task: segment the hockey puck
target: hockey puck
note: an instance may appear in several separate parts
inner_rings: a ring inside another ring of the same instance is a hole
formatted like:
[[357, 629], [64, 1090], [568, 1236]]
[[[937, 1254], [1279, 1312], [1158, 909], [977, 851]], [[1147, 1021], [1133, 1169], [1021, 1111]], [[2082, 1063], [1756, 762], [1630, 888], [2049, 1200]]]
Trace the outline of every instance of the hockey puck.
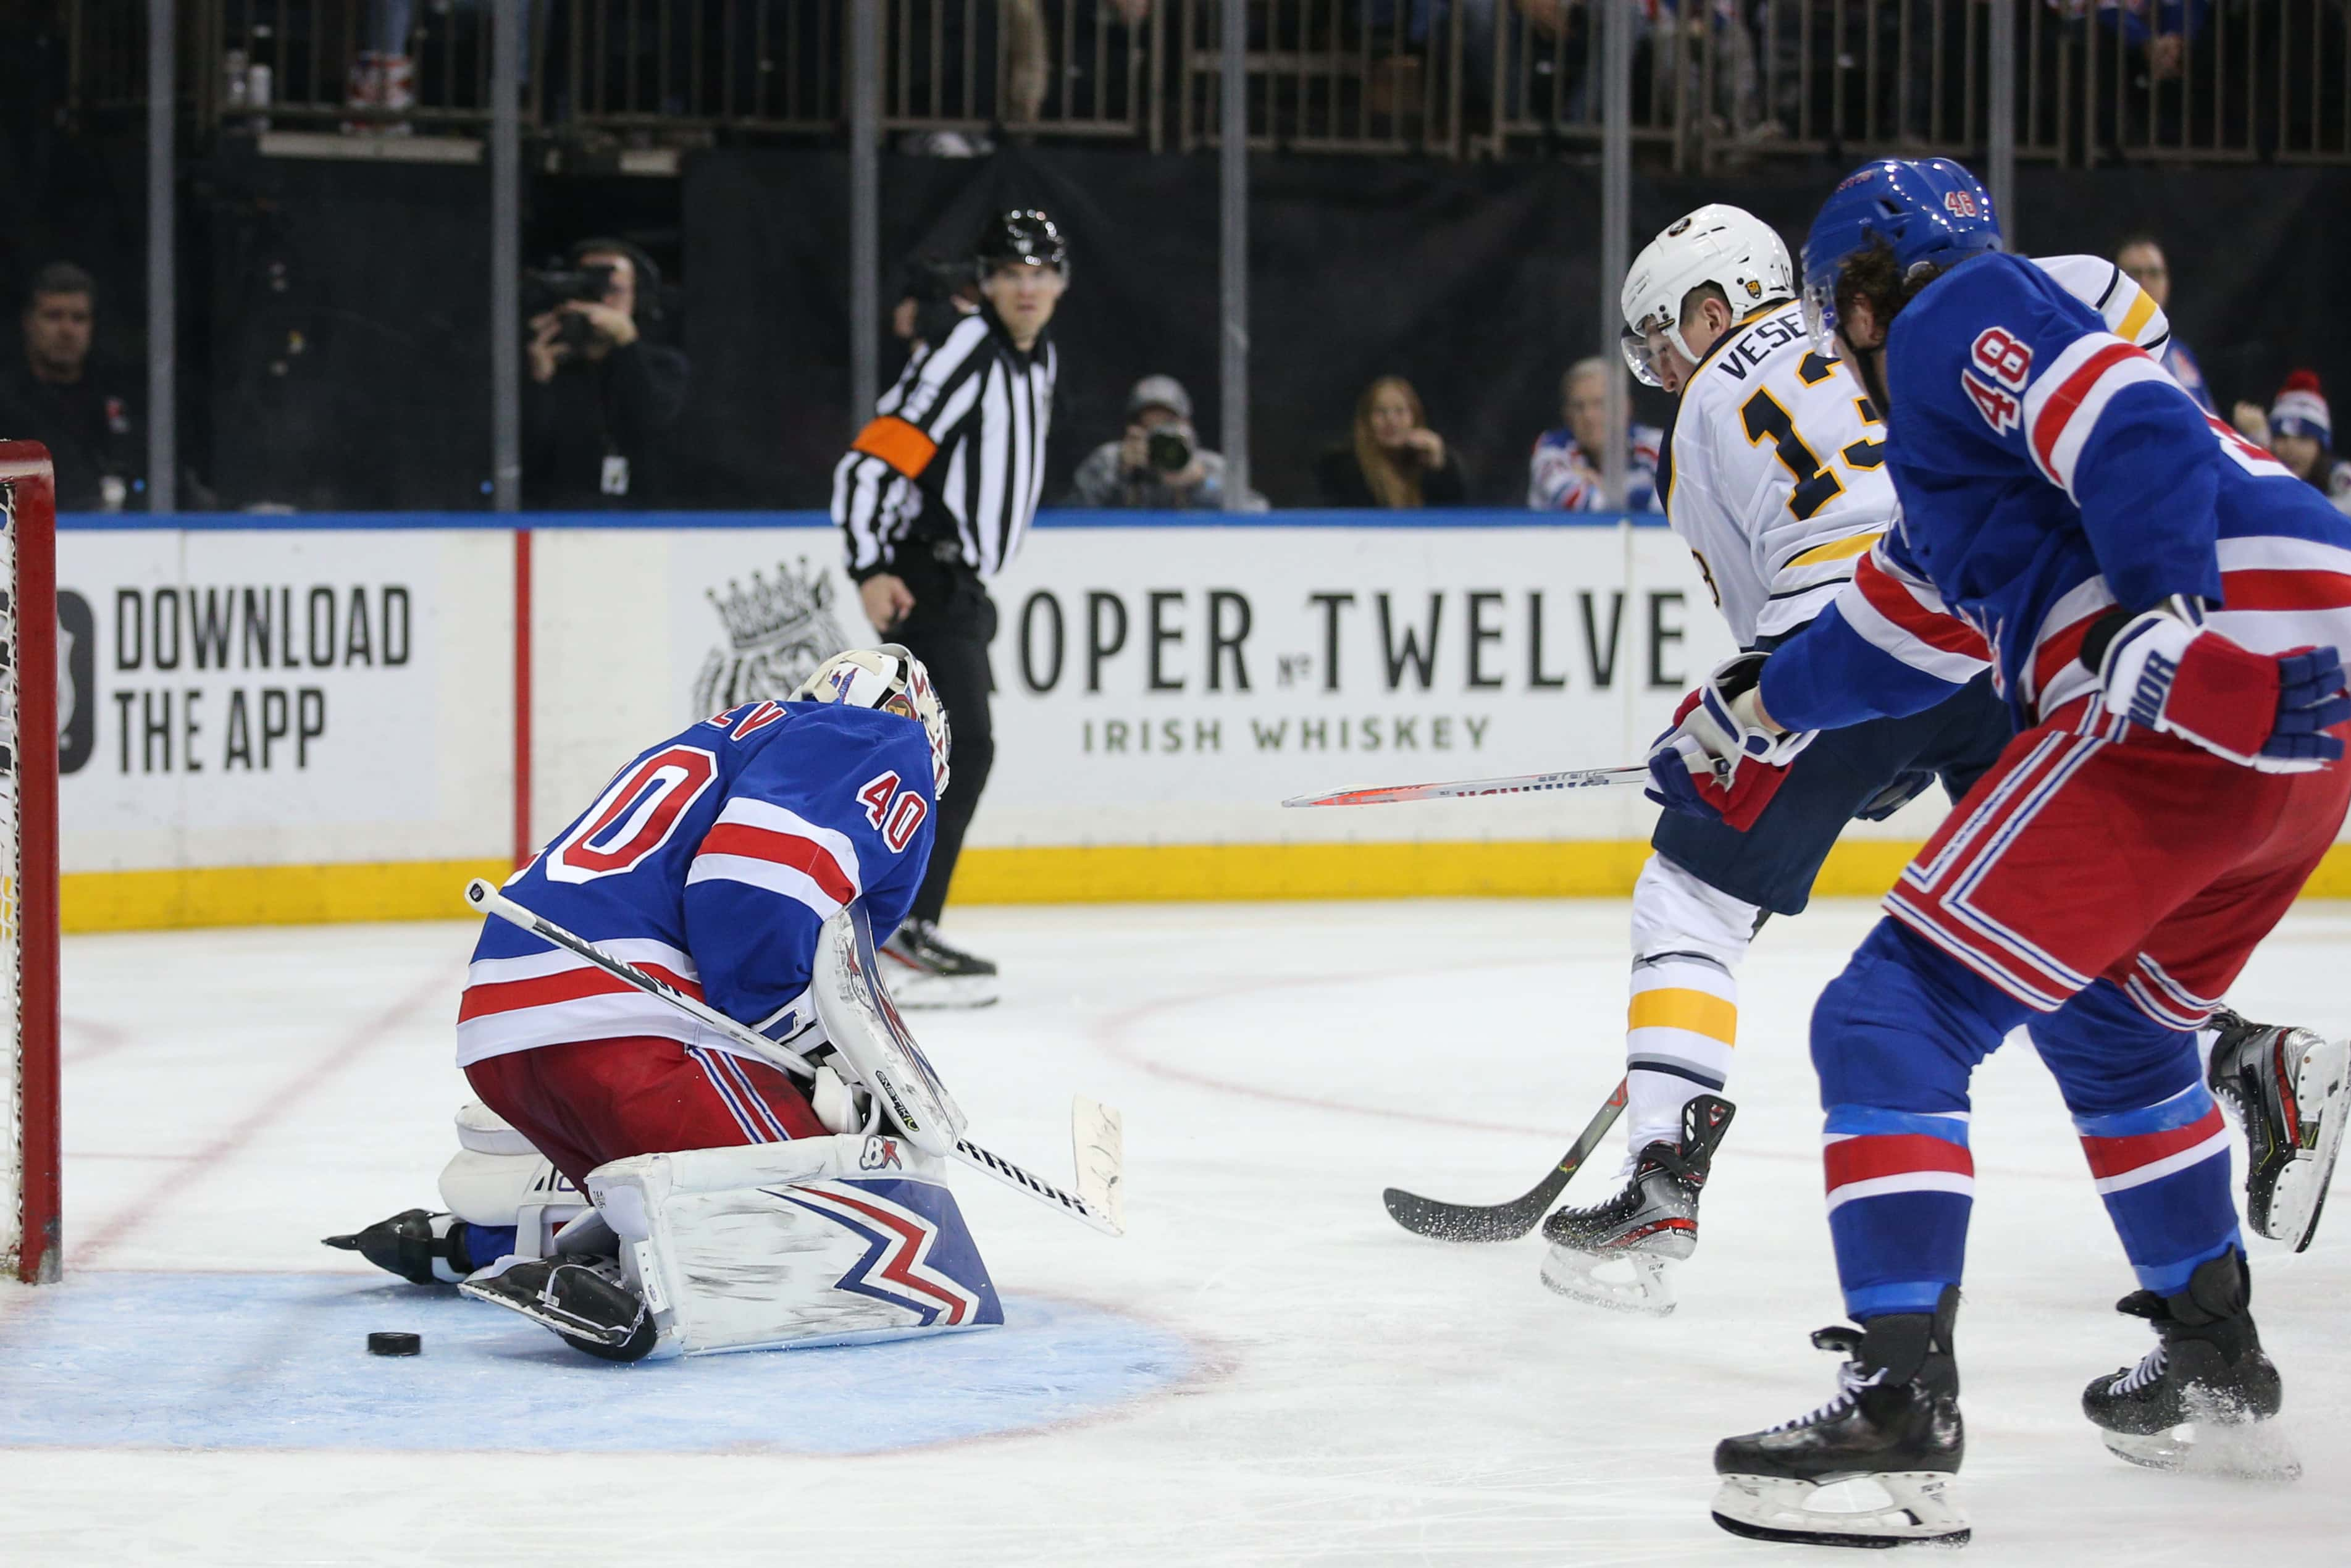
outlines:
[[381, 1356], [413, 1356], [420, 1354], [422, 1346], [421, 1337], [418, 1333], [401, 1332], [373, 1332], [367, 1335], [367, 1347], [370, 1354]]

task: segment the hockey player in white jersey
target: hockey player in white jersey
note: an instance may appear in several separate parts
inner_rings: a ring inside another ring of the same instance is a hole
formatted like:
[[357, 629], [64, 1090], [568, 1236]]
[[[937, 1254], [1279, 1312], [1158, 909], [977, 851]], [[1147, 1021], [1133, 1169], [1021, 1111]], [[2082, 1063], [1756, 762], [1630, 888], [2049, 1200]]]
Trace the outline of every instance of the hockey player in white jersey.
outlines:
[[[1708, 205], [1669, 225], [1635, 261], [1623, 292], [1625, 356], [1638, 376], [1680, 400], [1660, 479], [1669, 525], [1688, 545], [1743, 651], [1689, 697], [1650, 758], [1663, 813], [1635, 894], [1626, 1057], [1628, 1154], [1624, 1188], [1604, 1203], [1551, 1215], [1543, 1279], [1555, 1291], [1601, 1305], [1656, 1313], [1672, 1310], [1669, 1266], [1695, 1249], [1698, 1197], [1732, 1108], [1722, 1098], [1737, 1029], [1737, 970], [1751, 937], [1771, 913], [1801, 913], [1821, 863], [1849, 820], [1886, 816], [1938, 780], [1956, 803], [1997, 758], [2013, 724], [1985, 675], [1924, 714], [1782, 740], [1719, 783], [1697, 733], [1735, 735], [1764, 655], [1842, 596], [1847, 615], [1857, 613], [1848, 585], [1898, 508], [1883, 467], [1883, 424], [1846, 368], [1811, 350], [1784, 244], [1765, 224], [1736, 207]], [[2290, 1091], [2292, 1061], [2319, 1042], [2310, 1031], [2250, 1022], [2224, 1009], [2205, 1034], [2211, 1088], [2238, 1111], [2250, 1145], [2247, 1215], [2261, 1233], [2306, 1247], [2315, 1209], [2272, 1218], [2272, 1195], [2308, 1139]], [[2105, 259], [2068, 256], [2037, 263], [2128, 341], [2158, 354], [2169, 333], [2161, 309]], [[1931, 662], [1938, 650], [1913, 636], [1909, 656]]]
[[[1623, 1189], [1602, 1204], [1552, 1214], [1542, 1278], [1554, 1291], [1604, 1306], [1660, 1314], [1674, 1305], [1669, 1267], [1695, 1249], [1698, 1197], [1732, 1109], [1723, 1098], [1737, 1027], [1737, 976], [1751, 937], [1770, 914], [1800, 914], [1823, 862], [1848, 821], [1886, 815], [1938, 779], [1956, 800], [1997, 758], [2012, 727], [1986, 679], [1925, 715], [1798, 741], [1770, 758], [1784, 768], [1741, 768], [1729, 797], [1708, 777], [1662, 815], [1635, 893], [1626, 1054], [1628, 1150]], [[1744, 654], [1716, 673], [1711, 687], [1735, 697], [1770, 647], [1804, 625], [1834, 599], [1896, 510], [1882, 466], [1882, 426], [1859, 385], [1838, 362], [1811, 351], [1786, 247], [1771, 227], [1740, 208], [1702, 206], [1667, 227], [1638, 256], [1624, 284], [1625, 352], [1636, 376], [1679, 397], [1659, 480], [1668, 523], [1689, 549]]]

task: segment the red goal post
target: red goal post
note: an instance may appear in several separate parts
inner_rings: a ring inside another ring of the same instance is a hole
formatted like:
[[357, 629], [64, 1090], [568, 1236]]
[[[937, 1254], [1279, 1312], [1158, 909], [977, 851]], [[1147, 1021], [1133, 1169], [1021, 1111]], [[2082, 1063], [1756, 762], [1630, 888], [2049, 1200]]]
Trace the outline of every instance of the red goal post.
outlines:
[[59, 1006], [57, 808], [58, 751], [54, 478], [48, 452], [35, 442], [0, 441], [0, 1082], [8, 1104], [0, 1117], [0, 1265], [26, 1283], [56, 1281], [61, 1270], [58, 1091]]

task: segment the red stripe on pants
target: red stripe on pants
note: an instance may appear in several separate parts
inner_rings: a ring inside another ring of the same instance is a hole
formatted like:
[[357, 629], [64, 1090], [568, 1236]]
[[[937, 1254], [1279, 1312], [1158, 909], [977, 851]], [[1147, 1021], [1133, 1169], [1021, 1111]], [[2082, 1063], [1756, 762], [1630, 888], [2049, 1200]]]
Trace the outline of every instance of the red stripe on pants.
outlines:
[[[526, 1135], [562, 1173], [583, 1190], [589, 1171], [611, 1161], [638, 1155], [743, 1145], [754, 1142], [704, 1067], [675, 1040], [637, 1037], [545, 1046], [486, 1059], [464, 1069], [483, 1103]], [[740, 1076], [794, 1139], [829, 1134], [790, 1078], [767, 1064], [737, 1059]]]

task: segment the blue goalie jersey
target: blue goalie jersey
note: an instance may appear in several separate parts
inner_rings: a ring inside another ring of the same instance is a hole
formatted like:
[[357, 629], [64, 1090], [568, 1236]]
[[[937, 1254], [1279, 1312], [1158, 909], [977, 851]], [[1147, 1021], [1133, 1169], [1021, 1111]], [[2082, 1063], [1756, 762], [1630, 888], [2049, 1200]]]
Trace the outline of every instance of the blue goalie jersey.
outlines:
[[[505, 888], [512, 899], [779, 1042], [798, 1040], [818, 1027], [808, 987], [820, 923], [852, 900], [862, 900], [875, 934], [884, 936], [902, 921], [920, 884], [932, 847], [935, 806], [929, 740], [921, 723], [883, 711], [834, 705], [759, 702], [723, 713], [643, 752]], [[458, 1023], [458, 1065], [559, 1042], [651, 1036], [722, 1051], [733, 1048], [687, 1016], [508, 923], [490, 917], [475, 951]]]
[[1902, 514], [1829, 611], [1771, 657], [1762, 675], [1762, 702], [1776, 722], [1799, 730], [1833, 727], [1930, 706], [1990, 664], [2022, 728], [2032, 727], [2096, 685], [2078, 654], [2090, 626], [2116, 605], [2139, 612], [2179, 593], [2219, 606], [2208, 623], [2241, 645], [2265, 653], [2314, 645], [2351, 646], [2351, 522], [2266, 453], [2205, 412], [2142, 347], [2113, 332], [2099, 310], [2032, 260], [1993, 253], [1965, 261], [1930, 285], [1896, 317], [1888, 340], [1888, 465]]

